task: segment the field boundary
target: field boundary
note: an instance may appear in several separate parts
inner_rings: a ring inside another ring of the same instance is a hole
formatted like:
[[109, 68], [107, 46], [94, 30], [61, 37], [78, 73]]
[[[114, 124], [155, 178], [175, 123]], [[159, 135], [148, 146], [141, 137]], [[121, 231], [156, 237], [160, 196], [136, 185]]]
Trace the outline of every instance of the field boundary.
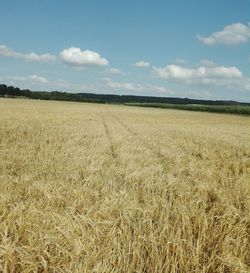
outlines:
[[143, 107], [155, 108], [168, 109], [185, 110], [189, 111], [208, 112], [214, 113], [229, 114], [235, 114], [245, 116], [250, 116], [250, 106], [243, 106], [233, 105], [229, 106], [219, 105], [200, 105], [182, 104], [178, 104], [150, 103], [125, 103], [124, 105], [128, 106]]

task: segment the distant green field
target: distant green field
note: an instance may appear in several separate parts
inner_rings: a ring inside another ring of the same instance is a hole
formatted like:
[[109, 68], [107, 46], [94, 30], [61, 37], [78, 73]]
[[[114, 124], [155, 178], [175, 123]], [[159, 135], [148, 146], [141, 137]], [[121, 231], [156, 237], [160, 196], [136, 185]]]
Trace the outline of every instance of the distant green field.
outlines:
[[125, 104], [129, 106], [146, 107], [159, 108], [176, 109], [194, 111], [212, 112], [221, 113], [239, 114], [244, 115], [250, 115], [250, 106], [234, 105], [224, 106], [226, 105], [204, 105], [184, 104], [174, 104], [154, 103], [127, 103]]

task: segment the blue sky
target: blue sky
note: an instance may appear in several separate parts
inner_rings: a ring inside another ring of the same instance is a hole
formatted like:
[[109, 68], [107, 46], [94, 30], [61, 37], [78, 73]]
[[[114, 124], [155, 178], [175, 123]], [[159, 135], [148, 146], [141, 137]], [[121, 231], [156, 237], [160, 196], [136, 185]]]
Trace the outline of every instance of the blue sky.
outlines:
[[161, 0], [129, 0], [125, 1], [103, 0], [82, 1], [76, 0], [67, 1], [9, 0], [0, 0], [1, 7], [0, 26], [0, 82], [3, 83], [33, 90], [58, 90], [63, 91], [164, 96], [184, 97], [210, 99], [230, 99], [250, 102], [250, 0], [212, 0], [208, 1], [188, 0], [177, 0], [173, 1]]

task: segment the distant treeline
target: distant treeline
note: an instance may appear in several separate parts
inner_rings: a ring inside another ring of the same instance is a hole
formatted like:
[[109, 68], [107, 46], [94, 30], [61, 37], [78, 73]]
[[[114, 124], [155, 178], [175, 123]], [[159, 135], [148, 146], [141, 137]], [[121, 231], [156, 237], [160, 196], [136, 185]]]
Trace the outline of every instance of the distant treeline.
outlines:
[[250, 116], [250, 106], [246, 104], [222, 105], [218, 105], [190, 104], [174, 104], [154, 103], [126, 103], [126, 105], [131, 106], [143, 107], [158, 108], [172, 109], [185, 110], [192, 111], [207, 112], [222, 113], [235, 114], [246, 115]]
[[23, 90], [19, 88], [2, 84], [0, 87], [0, 97], [24, 97], [34, 99], [49, 100], [72, 101], [82, 102], [105, 103], [115, 103], [119, 104], [132, 103], [162, 103], [184, 105], [188, 104], [209, 105], [250, 105], [250, 103], [242, 103], [235, 101], [213, 100], [200, 100], [185, 98], [163, 97], [144, 96], [122, 95], [101, 94], [85, 93], [71, 93], [55, 91], [50, 92], [44, 91], [32, 91], [28, 89]]
[[83, 97], [79, 94], [75, 93], [71, 93], [55, 91], [50, 92], [46, 91], [30, 91], [29, 89], [25, 89], [23, 90], [19, 88], [2, 84], [1, 86], [0, 84], [0, 96], [3, 97], [22, 97], [34, 99], [49, 100], [70, 101], [83, 102], [87, 102], [104, 103], [104, 101], [92, 98], [85, 98]]

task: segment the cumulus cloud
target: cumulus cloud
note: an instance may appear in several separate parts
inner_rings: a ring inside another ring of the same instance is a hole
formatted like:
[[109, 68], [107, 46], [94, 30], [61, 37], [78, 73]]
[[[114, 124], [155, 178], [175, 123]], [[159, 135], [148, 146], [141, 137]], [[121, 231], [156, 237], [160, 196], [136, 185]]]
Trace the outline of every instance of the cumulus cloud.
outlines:
[[120, 82], [115, 82], [113, 81], [109, 78], [104, 78], [103, 80], [105, 81], [107, 86], [112, 89], [115, 90], [120, 91], [124, 91], [143, 92], [141, 91], [147, 92], [151, 92], [165, 94], [174, 94], [175, 92], [165, 87], [160, 86], [156, 85], [146, 84], [145, 85], [136, 83]]
[[[79, 92], [84, 89], [85, 90], [87, 90], [87, 86], [88, 85], [78, 84], [61, 79], [49, 80], [45, 77], [34, 74], [33, 75], [23, 76], [6, 76], [2, 79], [8, 84], [10, 84], [16, 86], [16, 85], [20, 87], [21, 88], [28, 88], [32, 90], [48, 90], [52, 91], [55, 90], [66, 91]], [[94, 92], [93, 86], [88, 86], [89, 87], [88, 91]]]
[[48, 83], [48, 81], [45, 77], [39, 76], [35, 74], [33, 75], [31, 75], [27, 78], [33, 82], [40, 83]]
[[25, 76], [8, 76], [5, 78], [7, 81], [16, 82], [21, 82], [38, 83], [47, 84], [48, 82], [47, 78], [34, 74], [33, 75]]
[[104, 58], [101, 57], [99, 53], [89, 50], [83, 50], [83, 51], [79, 48], [73, 47], [71, 47], [62, 51], [61, 50], [60, 56], [63, 61], [69, 65], [73, 66], [74, 67], [78, 67], [97, 66], [106, 66], [108, 65], [108, 61]]
[[249, 25], [245, 25], [240, 23], [235, 23], [230, 25], [223, 27], [225, 28], [221, 31], [215, 32], [210, 35], [205, 37], [198, 35], [196, 35], [197, 39], [199, 40], [206, 45], [214, 45], [218, 44], [231, 45], [237, 45], [242, 43], [247, 42], [250, 37], [250, 23], [247, 24]]
[[[27, 53], [21, 53], [14, 50], [4, 45], [0, 45], [0, 56], [10, 57], [23, 60], [29, 62], [44, 62], [46, 63], [53, 62], [59, 58], [64, 62], [73, 67], [81, 69], [81, 68], [89, 66], [107, 66], [108, 62], [106, 59], [101, 57], [99, 53], [90, 50], [86, 50], [82, 51], [80, 48], [72, 47], [62, 50], [58, 56], [51, 54], [47, 53], [43, 54], [38, 54], [33, 52]], [[114, 74], [118, 74], [120, 70], [113, 68], [110, 72]]]
[[52, 62], [56, 60], [56, 56], [48, 53], [43, 54], [39, 55], [39, 54], [33, 52], [29, 53], [23, 53], [17, 52], [10, 48], [4, 45], [0, 45], [0, 56], [9, 57], [10, 57], [23, 60], [29, 62], [43, 62], [47, 63]]
[[234, 66], [230, 67], [220, 66], [213, 66], [209, 67], [205, 66], [201, 66], [197, 68], [189, 68], [183, 67], [176, 65], [172, 64], [165, 67], [159, 68], [153, 67], [152, 73], [154, 76], [162, 79], [171, 80], [182, 82], [189, 84], [215, 85], [220, 86], [224, 86], [228, 88], [237, 87], [246, 90], [250, 91], [250, 79], [244, 76], [240, 70]]
[[120, 70], [116, 68], [112, 68], [108, 69], [105, 71], [107, 74], [114, 75], [125, 75], [123, 74], [125, 73]]
[[[200, 82], [201, 84], [211, 86], [211, 85], [218, 86], [226, 87], [228, 89], [238, 88], [243, 90], [250, 91], [250, 79], [246, 77], [242, 77], [240, 78], [222, 79], [204, 79]], [[189, 82], [192, 83], [194, 82]]]
[[215, 61], [204, 59], [200, 61], [200, 65], [204, 66], [209, 67], [217, 66], [218, 65], [214, 62]]
[[109, 78], [104, 78], [105, 83], [106, 81], [107, 86], [111, 88], [112, 89], [116, 90], [120, 90], [137, 91], [142, 91], [143, 89], [142, 85], [140, 84], [124, 82], [115, 82], [113, 81]]
[[141, 68], [145, 68], [150, 66], [150, 63], [148, 62], [142, 61], [138, 61], [140, 62], [135, 62], [137, 63], [133, 64], [133, 66]]
[[166, 79], [187, 80], [194, 79], [215, 78], [238, 78], [242, 77], [242, 73], [241, 72], [238, 68], [234, 67], [227, 67], [221, 66], [209, 67], [201, 66], [195, 69], [187, 68], [172, 64], [162, 68], [158, 68], [154, 67], [153, 70], [155, 75], [161, 78]]

